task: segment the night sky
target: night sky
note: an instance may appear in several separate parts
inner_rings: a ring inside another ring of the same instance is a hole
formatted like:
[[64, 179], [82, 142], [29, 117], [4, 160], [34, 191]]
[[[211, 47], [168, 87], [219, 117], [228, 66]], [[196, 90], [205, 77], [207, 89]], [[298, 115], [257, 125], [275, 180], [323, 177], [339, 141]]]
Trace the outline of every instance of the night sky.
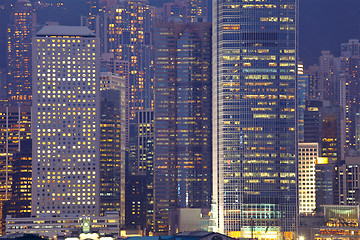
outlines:
[[[300, 0], [300, 59], [304, 61], [305, 65], [313, 64], [317, 62], [322, 50], [331, 50], [335, 56], [339, 56], [340, 52], [340, 43], [346, 42], [352, 38], [360, 38], [360, 13], [359, 15], [360, 4], [360, 0]], [[62, 0], [65, 4], [65, 9], [43, 9], [38, 12], [38, 22], [43, 23], [47, 20], [58, 21], [62, 24], [67, 25], [78, 25], [80, 21], [79, 18], [80, 15], [86, 15], [85, 0]], [[4, 20], [3, 12], [0, 12], [0, 39], [0, 68], [6, 68], [6, 38], [3, 36], [6, 31]], [[151, 5], [160, 6], [169, 0], [150, 0]], [[3, 3], [9, 0], [0, 0], [0, 4]]]

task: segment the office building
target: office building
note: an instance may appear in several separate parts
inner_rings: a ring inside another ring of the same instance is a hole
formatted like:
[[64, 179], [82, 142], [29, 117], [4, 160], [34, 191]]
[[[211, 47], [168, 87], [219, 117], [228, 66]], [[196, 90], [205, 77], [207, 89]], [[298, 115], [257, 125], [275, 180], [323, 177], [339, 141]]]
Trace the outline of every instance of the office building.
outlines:
[[138, 161], [131, 161], [129, 167], [129, 172], [132, 174], [153, 176], [153, 167], [154, 145], [154, 111], [150, 109], [146, 109], [148, 110], [138, 111], [136, 118], [137, 127], [136, 132], [135, 138], [136, 146], [138, 146], [133, 154]]
[[329, 158], [329, 162], [337, 163], [341, 158], [340, 156], [342, 147], [340, 142], [341, 129], [340, 116], [341, 112], [339, 107], [333, 106], [332, 107], [328, 101], [323, 102], [316, 100], [306, 100], [306, 105], [304, 113], [304, 142], [315, 142], [319, 144], [320, 156]]
[[[17, 107], [13, 106], [8, 107], [2, 106], [0, 109], [0, 129], [1, 127], [0, 136], [0, 190], [0, 221], [2, 233], [4, 232], [4, 225], [5, 221], [7, 204], [6, 201], [12, 199], [13, 189], [16, 197], [19, 193], [18, 184], [26, 183], [22, 185], [24, 195], [24, 199], [26, 199], [30, 196], [26, 196], [28, 185], [27, 179], [25, 179], [19, 183], [16, 182], [17, 168], [20, 163], [19, 154], [27, 155], [26, 152], [28, 145], [23, 141], [31, 141], [31, 108], [28, 106]], [[19, 210], [19, 214], [24, 214], [29, 209], [25, 205], [23, 211]]]
[[[21, 151], [14, 153], [13, 157], [12, 170], [12, 174], [11, 196], [8, 200], [4, 202], [2, 213], [3, 221], [5, 221], [6, 217], [9, 216], [16, 218], [22, 218], [31, 216], [31, 202], [32, 170], [32, 139], [21, 140], [22, 146]], [[3, 234], [5, 231], [3, 228]]]
[[128, 104], [126, 101], [126, 79], [109, 72], [100, 72], [100, 91], [101, 95], [100, 112], [100, 179], [100, 213], [102, 216], [107, 212], [119, 212], [121, 226], [125, 224], [125, 171], [126, 145], [127, 125], [126, 116]]
[[[344, 122], [344, 135], [342, 141], [345, 148], [345, 155], [349, 156], [351, 155], [355, 155], [358, 151], [356, 143], [356, 117], [360, 110], [359, 103], [360, 99], [358, 94], [360, 90], [358, 82], [360, 77], [359, 66], [360, 68], [360, 55], [356, 55], [348, 56], [350, 50], [342, 52], [343, 56], [339, 58], [339, 73], [340, 95], [340, 106], [342, 109], [342, 114], [341, 116]], [[346, 45], [348, 49], [356, 48], [356, 44], [354, 45], [351, 40], [349, 44], [342, 44], [342, 48], [345, 48]]]
[[211, 114], [211, 91], [211, 23], [156, 23], [154, 30], [154, 45], [155, 57], [154, 61], [155, 71], [155, 103], [154, 107], [155, 121], [154, 194], [155, 231], [164, 233], [175, 232], [179, 223], [179, 209], [186, 208], [210, 209], [211, 199]]
[[32, 92], [31, 88], [32, 74], [32, 66], [31, 59], [32, 57], [31, 48], [32, 37], [35, 18], [33, 11], [33, 7], [29, 0], [17, 0], [13, 7], [10, 17], [10, 23], [8, 29], [8, 79], [7, 83], [8, 99], [10, 102], [15, 104], [20, 103], [30, 105]]
[[100, 105], [99, 60], [100, 56], [98, 45], [99, 40], [87, 27], [67, 26], [44, 26], [36, 35], [33, 41], [33, 94], [32, 131], [33, 135], [32, 202], [32, 216], [100, 216], [100, 160], [99, 156], [100, 142]]
[[[147, 192], [148, 177], [145, 175], [132, 175], [128, 174], [126, 178], [126, 229], [129, 230], [141, 229], [142, 230], [147, 230], [147, 236], [153, 227], [151, 223], [152, 222], [152, 218], [149, 219], [147, 216], [147, 210], [153, 207], [148, 204], [147, 197]], [[151, 222], [146, 222], [151, 219]]]
[[299, 214], [309, 214], [313, 213], [316, 207], [316, 165], [318, 160], [319, 154], [319, 147], [318, 143], [299, 143], [298, 148], [298, 177], [299, 199]]
[[7, 95], [7, 80], [8, 74], [7, 70], [0, 69], [0, 103], [1, 101], [2, 105], [6, 105], [7, 103]]
[[130, 120], [134, 120], [137, 110], [151, 109], [153, 106], [152, 56], [151, 29], [153, 21], [152, 13], [147, 0], [126, 0], [120, 2], [118, 6], [109, 13], [107, 21], [107, 47], [106, 52], [113, 53], [115, 59], [129, 62], [129, 80]]
[[89, 0], [87, 3], [89, 10], [89, 12], [86, 24], [84, 25], [86, 26], [96, 34], [96, 33], [98, 29], [97, 23], [98, 25], [98, 15], [100, 14], [99, 9], [100, 11], [100, 5], [99, 0]]
[[136, 125], [135, 134], [132, 138], [134, 143], [135, 143], [131, 149], [130, 147], [128, 165], [127, 185], [126, 204], [127, 208], [126, 219], [126, 225], [128, 229], [136, 227], [140, 227], [140, 229], [146, 229], [147, 233], [154, 231], [154, 222], [153, 218], [154, 206], [154, 131], [154, 111], [150, 109], [145, 109], [147, 110], [138, 111], [136, 115]]
[[109, 72], [116, 74], [121, 77], [124, 77], [128, 83], [129, 75], [129, 61], [124, 60], [120, 60], [115, 58], [113, 53], [103, 53], [101, 56], [100, 66], [102, 71]]
[[325, 157], [319, 157], [317, 163], [315, 167], [316, 173], [315, 172], [316, 194], [316, 206], [315, 210], [316, 214], [321, 214], [321, 205], [333, 205], [335, 201], [334, 200], [338, 194], [337, 185], [337, 168], [336, 163], [329, 161], [329, 159]]
[[22, 150], [22, 141], [27, 139], [31, 139], [31, 110], [29, 106], [23, 107], [6, 107], [2, 106], [4, 107], [0, 107], [0, 125], [1, 129], [0, 140], [0, 151], [1, 173], [0, 181], [2, 186], [1, 188], [0, 195], [2, 200], [8, 200], [11, 196], [11, 190], [12, 174], [11, 176], [13, 161], [13, 155], [18, 152]]
[[310, 84], [309, 88], [310, 94], [310, 99], [313, 100], [329, 101], [333, 104], [338, 104], [338, 89], [336, 83], [336, 62], [336, 58], [332, 55], [330, 51], [322, 51], [321, 54], [322, 54], [319, 58], [319, 65], [312, 65], [304, 72], [310, 76]]
[[130, 150], [128, 166], [128, 177], [129, 195], [126, 196], [127, 202], [127, 206], [132, 209], [135, 209], [141, 206], [141, 210], [131, 210], [129, 209], [127, 217], [129, 220], [126, 226], [139, 226], [143, 229], [153, 232], [154, 228], [153, 212], [154, 202], [154, 132], [154, 111], [150, 109], [145, 109], [147, 110], [138, 111], [136, 115], [136, 125], [135, 134], [133, 137], [134, 146]]
[[338, 173], [338, 177], [339, 185], [338, 183], [339, 191], [339, 197], [338, 201], [340, 205], [359, 205], [360, 199], [360, 188], [358, 182], [360, 175], [360, 157], [345, 157], [345, 163], [339, 167]]
[[115, 74], [120, 77], [125, 79], [122, 82], [124, 81], [125, 87], [125, 93], [124, 91], [125, 96], [126, 108], [124, 108], [125, 112], [125, 119], [121, 120], [126, 122], [123, 124], [126, 129], [126, 139], [125, 146], [127, 150], [129, 147], [129, 133], [128, 135], [129, 129], [129, 73], [129, 61], [116, 59], [113, 53], [104, 53], [101, 55], [100, 68], [102, 72], [109, 72]]
[[108, 18], [113, 10], [117, 5], [118, 1], [116, 0], [87, 0], [88, 10], [88, 16], [81, 16], [81, 26], [86, 26], [96, 34], [100, 39], [100, 53], [108, 53]]
[[341, 166], [340, 160], [342, 160], [340, 155], [342, 148], [340, 140], [340, 111], [339, 107], [334, 106], [330, 106], [325, 102], [322, 108], [321, 113], [321, 119], [322, 123], [320, 134], [321, 132], [321, 156], [328, 158], [329, 162], [336, 163]]
[[304, 74], [304, 67], [302, 63], [299, 63], [298, 66], [297, 88], [298, 90], [298, 141], [300, 142], [304, 142], [304, 115], [306, 106], [306, 102], [309, 98], [309, 76], [308, 74]]
[[321, 51], [322, 55], [320, 56], [319, 61], [320, 79], [317, 80], [321, 82], [321, 86], [323, 86], [323, 98], [322, 100], [331, 102], [332, 104], [333, 105], [337, 103], [338, 96], [337, 95], [337, 89], [335, 79], [335, 58], [331, 53], [330, 51]]
[[305, 102], [304, 121], [304, 142], [315, 142], [320, 144], [322, 139], [321, 138], [322, 118], [322, 114], [321, 116], [323, 103], [322, 101], [314, 100], [309, 100]]
[[320, 69], [318, 65], [311, 65], [305, 70], [305, 74], [309, 75], [309, 100], [319, 100], [323, 99], [323, 90], [324, 88], [321, 81], [319, 81], [320, 75]]
[[321, 152], [318, 143], [298, 143], [298, 177], [299, 199], [299, 213], [302, 215], [314, 215], [320, 213], [322, 205], [326, 205], [333, 204], [334, 192], [335, 192], [336, 168], [336, 162], [333, 162], [331, 158], [325, 157], [321, 157]]
[[296, 46], [297, 0], [289, 0], [273, 2], [214, 0], [213, 5], [213, 131], [213, 198], [216, 205], [217, 227], [219, 231], [233, 237], [271, 239], [295, 239], [298, 206], [297, 191], [297, 166], [296, 157], [297, 149], [296, 91], [297, 51]]

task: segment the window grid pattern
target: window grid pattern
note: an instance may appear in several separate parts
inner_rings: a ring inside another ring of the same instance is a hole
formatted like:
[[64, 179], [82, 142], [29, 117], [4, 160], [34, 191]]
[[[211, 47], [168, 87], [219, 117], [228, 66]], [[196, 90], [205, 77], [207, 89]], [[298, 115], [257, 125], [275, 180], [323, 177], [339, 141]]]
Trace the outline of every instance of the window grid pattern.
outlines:
[[298, 174], [299, 196], [299, 214], [312, 214], [316, 207], [316, 167], [318, 155], [318, 143], [299, 143], [298, 160], [299, 164], [298, 165]]
[[34, 161], [33, 168], [33, 192], [32, 215], [46, 214], [75, 216], [73, 215], [90, 215], [94, 216], [99, 214], [99, 134], [99, 83], [97, 57], [98, 59], [97, 41], [96, 37], [66, 36], [39, 36], [33, 41], [34, 53], [33, 57], [34, 71], [33, 94], [34, 98], [33, 105], [33, 118], [34, 122], [32, 129], [34, 141], [33, 152]]
[[[296, 230], [297, 199], [296, 124], [296, 80], [296, 0], [275, 1], [229, 0], [231, 1], [215, 0], [213, 6], [216, 14], [213, 18], [213, 56], [214, 118], [213, 147], [214, 165], [213, 169], [214, 183], [214, 199], [218, 207], [217, 214], [219, 231], [234, 237], [251, 237], [251, 227], [256, 230], [254, 238], [277, 239], [281, 236], [293, 238]], [[263, 204], [271, 204], [274, 214], [256, 217], [243, 214]]]

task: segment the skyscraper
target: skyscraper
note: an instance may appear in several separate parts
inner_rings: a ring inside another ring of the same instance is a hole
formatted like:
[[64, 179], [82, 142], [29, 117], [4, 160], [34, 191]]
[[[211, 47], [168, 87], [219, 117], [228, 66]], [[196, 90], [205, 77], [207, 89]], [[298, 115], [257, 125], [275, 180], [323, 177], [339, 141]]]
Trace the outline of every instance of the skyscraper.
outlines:
[[357, 40], [350, 40], [349, 43], [345, 43], [341, 45], [342, 49], [342, 55], [339, 59], [339, 70], [340, 92], [339, 96], [340, 100], [340, 105], [342, 108], [342, 116], [344, 123], [344, 135], [342, 138], [342, 143], [344, 146], [345, 155], [349, 156], [354, 154], [359, 151], [356, 142], [356, 122], [357, 114], [360, 113], [360, 96], [359, 94], [360, 90], [360, 86], [359, 82], [360, 74], [359, 67], [360, 69], [360, 55], [349, 55], [352, 54], [358, 54], [359, 44]]
[[155, 119], [154, 191], [155, 232], [175, 232], [179, 224], [177, 217], [181, 208], [187, 208], [210, 209], [211, 197], [211, 99], [211, 23], [156, 23], [154, 31], [154, 39], [155, 57], [154, 61], [155, 71], [155, 103], [154, 107]]
[[299, 194], [299, 214], [312, 214], [316, 207], [316, 164], [318, 163], [319, 151], [319, 143], [298, 143], [298, 162], [299, 170], [298, 172], [299, 176], [298, 180]]
[[321, 84], [323, 87], [323, 100], [325, 101], [329, 101], [333, 104], [335, 104], [337, 100], [336, 88], [335, 81], [334, 73], [335, 69], [334, 63], [335, 59], [333, 55], [332, 55], [330, 51], [322, 51], [322, 54], [319, 59], [319, 66], [320, 74], [319, 78], [321, 79], [317, 80], [322, 82]]
[[99, 0], [88, 0], [87, 4], [89, 9], [89, 13], [88, 18], [86, 23], [88, 23], [85, 25], [88, 25], [89, 29], [96, 33], [97, 29], [97, 16], [99, 15], [99, 11], [100, 7]]
[[298, 141], [300, 142], [304, 142], [304, 114], [306, 106], [306, 100], [308, 100], [309, 96], [309, 75], [303, 73], [303, 64], [299, 62], [298, 66], [297, 87], [298, 93], [297, 97], [298, 101], [298, 112], [297, 110], [298, 116]]
[[296, 155], [297, 151], [296, 116], [296, 46], [297, 0], [261, 1], [213, 0], [213, 104], [213, 198], [217, 207], [217, 222], [219, 231], [235, 237], [271, 239], [294, 239], [297, 226], [297, 170]]
[[151, 41], [151, 35], [150, 30], [152, 22], [152, 16], [148, 1], [146, 0], [125, 0], [120, 2], [120, 6], [112, 10], [109, 14], [107, 25], [107, 35], [108, 45], [106, 51], [114, 54], [115, 59], [129, 61], [129, 74], [130, 114], [129, 116], [131, 120], [135, 119], [136, 110], [143, 110], [148, 108], [152, 108], [153, 102], [152, 62], [151, 55], [152, 48]]
[[12, 190], [10, 199], [4, 203], [2, 214], [3, 218], [3, 221], [5, 221], [6, 216], [10, 216], [19, 218], [26, 217], [30, 217], [31, 213], [31, 189], [32, 181], [31, 177], [32, 173], [32, 139], [27, 139], [20, 142], [23, 144], [22, 150], [17, 152], [13, 155], [12, 172], [12, 184], [11, 188]]
[[100, 180], [100, 162], [99, 158], [100, 124], [99, 44], [98, 38], [87, 27], [63, 26], [44, 26], [36, 35], [33, 42], [33, 115], [32, 131], [33, 135], [32, 202], [32, 216], [99, 216], [100, 208], [99, 190]]
[[127, 98], [126, 89], [126, 79], [118, 76], [109, 72], [100, 72], [101, 83], [100, 81], [101, 98], [100, 137], [100, 175], [101, 179], [100, 184], [100, 213], [103, 217], [106, 212], [120, 212], [120, 223], [122, 226], [125, 222], [125, 165], [126, 145], [127, 125], [126, 116], [128, 103], [126, 102]]
[[125, 110], [125, 119], [121, 120], [126, 122], [124, 123], [123, 121], [123, 127], [127, 128], [126, 129], [126, 141], [125, 146], [128, 150], [129, 144], [129, 133], [128, 135], [129, 129], [129, 61], [123, 60], [115, 59], [113, 53], [105, 53], [101, 55], [100, 68], [102, 72], [110, 72], [120, 77], [124, 78], [125, 90], [124, 90], [126, 106], [121, 109]]
[[[22, 141], [31, 141], [31, 109], [29, 106], [17, 107], [13, 106], [7, 107], [1, 106], [0, 111], [0, 167], [0, 220], [1, 227], [4, 231], [5, 216], [6, 218], [7, 212], [3, 208], [3, 204], [12, 197], [13, 188], [18, 186], [16, 182], [13, 185], [13, 171], [19, 164], [20, 159], [15, 156], [19, 156], [19, 151], [25, 154], [27, 146], [23, 146], [24, 142]], [[18, 189], [15, 189], [15, 195], [19, 193]], [[26, 189], [24, 188], [22, 193], [26, 194]], [[23, 179], [22, 184], [28, 181]], [[25, 184], [26, 188], [29, 185]], [[23, 196], [23, 199], [28, 197]], [[17, 170], [15, 169], [15, 175]]]
[[130, 149], [128, 163], [128, 173], [126, 179], [127, 183], [126, 204], [127, 208], [126, 219], [126, 227], [129, 229], [140, 226], [142, 229], [146, 229], [148, 234], [154, 230], [153, 212], [154, 200], [154, 171], [153, 167], [154, 161], [154, 111], [150, 109], [137, 111], [136, 118], [136, 128], [134, 129], [135, 133], [131, 138], [134, 143]]
[[360, 201], [360, 190], [358, 182], [360, 175], [360, 167], [359, 163], [360, 157], [346, 157], [343, 165], [339, 166], [338, 174], [339, 188], [339, 192], [338, 196], [333, 196], [339, 198], [334, 200], [340, 205], [359, 205]]
[[322, 114], [321, 116], [322, 111], [323, 103], [322, 101], [314, 100], [309, 100], [305, 102], [304, 117], [304, 142], [311, 143], [321, 143], [321, 138], [322, 118]]
[[10, 18], [10, 23], [8, 29], [8, 79], [7, 83], [8, 97], [11, 103], [26, 103], [27, 105], [31, 105], [31, 93], [32, 95], [31, 86], [31, 55], [31, 46], [34, 22], [35, 18], [34, 17], [33, 8], [29, 0], [18, 0], [14, 5]]

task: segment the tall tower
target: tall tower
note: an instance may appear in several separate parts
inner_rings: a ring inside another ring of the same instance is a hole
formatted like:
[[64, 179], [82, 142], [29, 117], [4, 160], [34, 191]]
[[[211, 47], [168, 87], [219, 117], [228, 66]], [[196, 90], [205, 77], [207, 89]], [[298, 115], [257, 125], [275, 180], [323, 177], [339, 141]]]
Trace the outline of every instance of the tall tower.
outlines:
[[210, 209], [211, 197], [211, 99], [211, 23], [157, 23], [154, 30], [155, 64], [155, 103], [154, 107], [155, 117], [154, 188], [154, 197], [155, 231], [164, 233], [176, 231], [179, 225], [177, 218], [181, 208], [187, 208]]
[[[24, 146], [24, 141], [31, 141], [31, 106], [12, 106], [8, 107], [0, 106], [0, 163], [0, 184], [1, 188], [0, 193], [0, 218], [1, 232], [3, 233], [5, 229], [5, 221], [6, 215], [11, 215], [12, 213], [7, 212], [6, 201], [12, 198], [18, 196], [19, 190], [18, 192], [16, 180], [17, 167], [21, 159], [17, 157], [20, 153], [24, 153], [26, 155], [27, 146]], [[24, 184], [22, 189], [23, 191], [22, 199], [27, 199], [26, 193], [28, 184]], [[28, 182], [24, 177], [22, 183]], [[30, 206], [25, 204], [23, 208], [27, 208]], [[30, 209], [23, 209], [26, 211], [20, 211], [23, 213]], [[15, 196], [12, 194], [15, 190]]]
[[10, 19], [10, 23], [8, 29], [8, 80], [7, 84], [8, 96], [8, 100], [12, 103], [24, 103], [31, 106], [31, 94], [32, 96], [31, 87], [31, 44], [32, 38], [34, 17], [33, 8], [29, 0], [19, 0], [14, 4]]
[[114, 53], [115, 59], [129, 61], [129, 74], [130, 114], [129, 116], [131, 120], [135, 120], [136, 111], [151, 108], [153, 107], [153, 98], [152, 59], [152, 55], [151, 34], [150, 30], [152, 23], [152, 17], [150, 8], [147, 0], [124, 0], [120, 2], [120, 6], [112, 11], [108, 19], [108, 33], [107, 37], [108, 41], [108, 52]]
[[100, 163], [99, 157], [100, 125], [99, 50], [99, 40], [87, 27], [63, 26], [44, 26], [36, 35], [33, 44], [33, 120], [32, 128], [33, 142], [32, 195], [32, 216], [42, 215], [59, 216], [98, 216], [100, 211], [99, 207]]
[[343, 43], [341, 46], [342, 51], [342, 55], [339, 60], [339, 70], [340, 92], [340, 105], [342, 108], [342, 117], [344, 122], [343, 127], [344, 136], [342, 138], [342, 145], [344, 145], [345, 154], [349, 156], [356, 154], [359, 150], [357, 145], [356, 134], [356, 128], [357, 116], [360, 112], [360, 86], [359, 82], [360, 74], [359, 67], [360, 69], [360, 58], [359, 51], [360, 45], [358, 40], [351, 40], [347, 43]]
[[90, 30], [92, 30], [95, 34], [97, 30], [96, 21], [97, 23], [97, 15], [99, 15], [99, 8], [100, 8], [99, 4], [99, 0], [88, 0], [87, 4], [89, 9], [89, 12], [87, 24]]
[[297, 167], [296, 156], [297, 152], [296, 115], [296, 48], [297, 0], [273, 0], [261, 1], [213, 0], [213, 7], [213, 163], [213, 196], [217, 209], [217, 222], [219, 231], [234, 237], [270, 239], [294, 239], [297, 226]]
[[100, 188], [100, 213], [103, 217], [108, 211], [113, 212], [115, 211], [120, 213], [120, 224], [124, 226], [125, 220], [125, 160], [127, 124], [126, 118], [127, 108], [126, 79], [110, 72], [101, 72], [100, 75], [101, 80], [100, 84], [101, 96], [101, 115], [100, 119], [101, 123], [100, 127], [101, 131], [100, 136], [100, 150], [101, 154], [100, 159], [100, 175], [101, 179]]
[[31, 180], [32, 158], [31, 156], [32, 152], [32, 139], [21, 140], [22, 150], [13, 154], [12, 173], [12, 187], [11, 198], [4, 203], [2, 214], [3, 218], [4, 223], [6, 216], [10, 215], [18, 218], [27, 217], [31, 217], [31, 190], [32, 178]]

